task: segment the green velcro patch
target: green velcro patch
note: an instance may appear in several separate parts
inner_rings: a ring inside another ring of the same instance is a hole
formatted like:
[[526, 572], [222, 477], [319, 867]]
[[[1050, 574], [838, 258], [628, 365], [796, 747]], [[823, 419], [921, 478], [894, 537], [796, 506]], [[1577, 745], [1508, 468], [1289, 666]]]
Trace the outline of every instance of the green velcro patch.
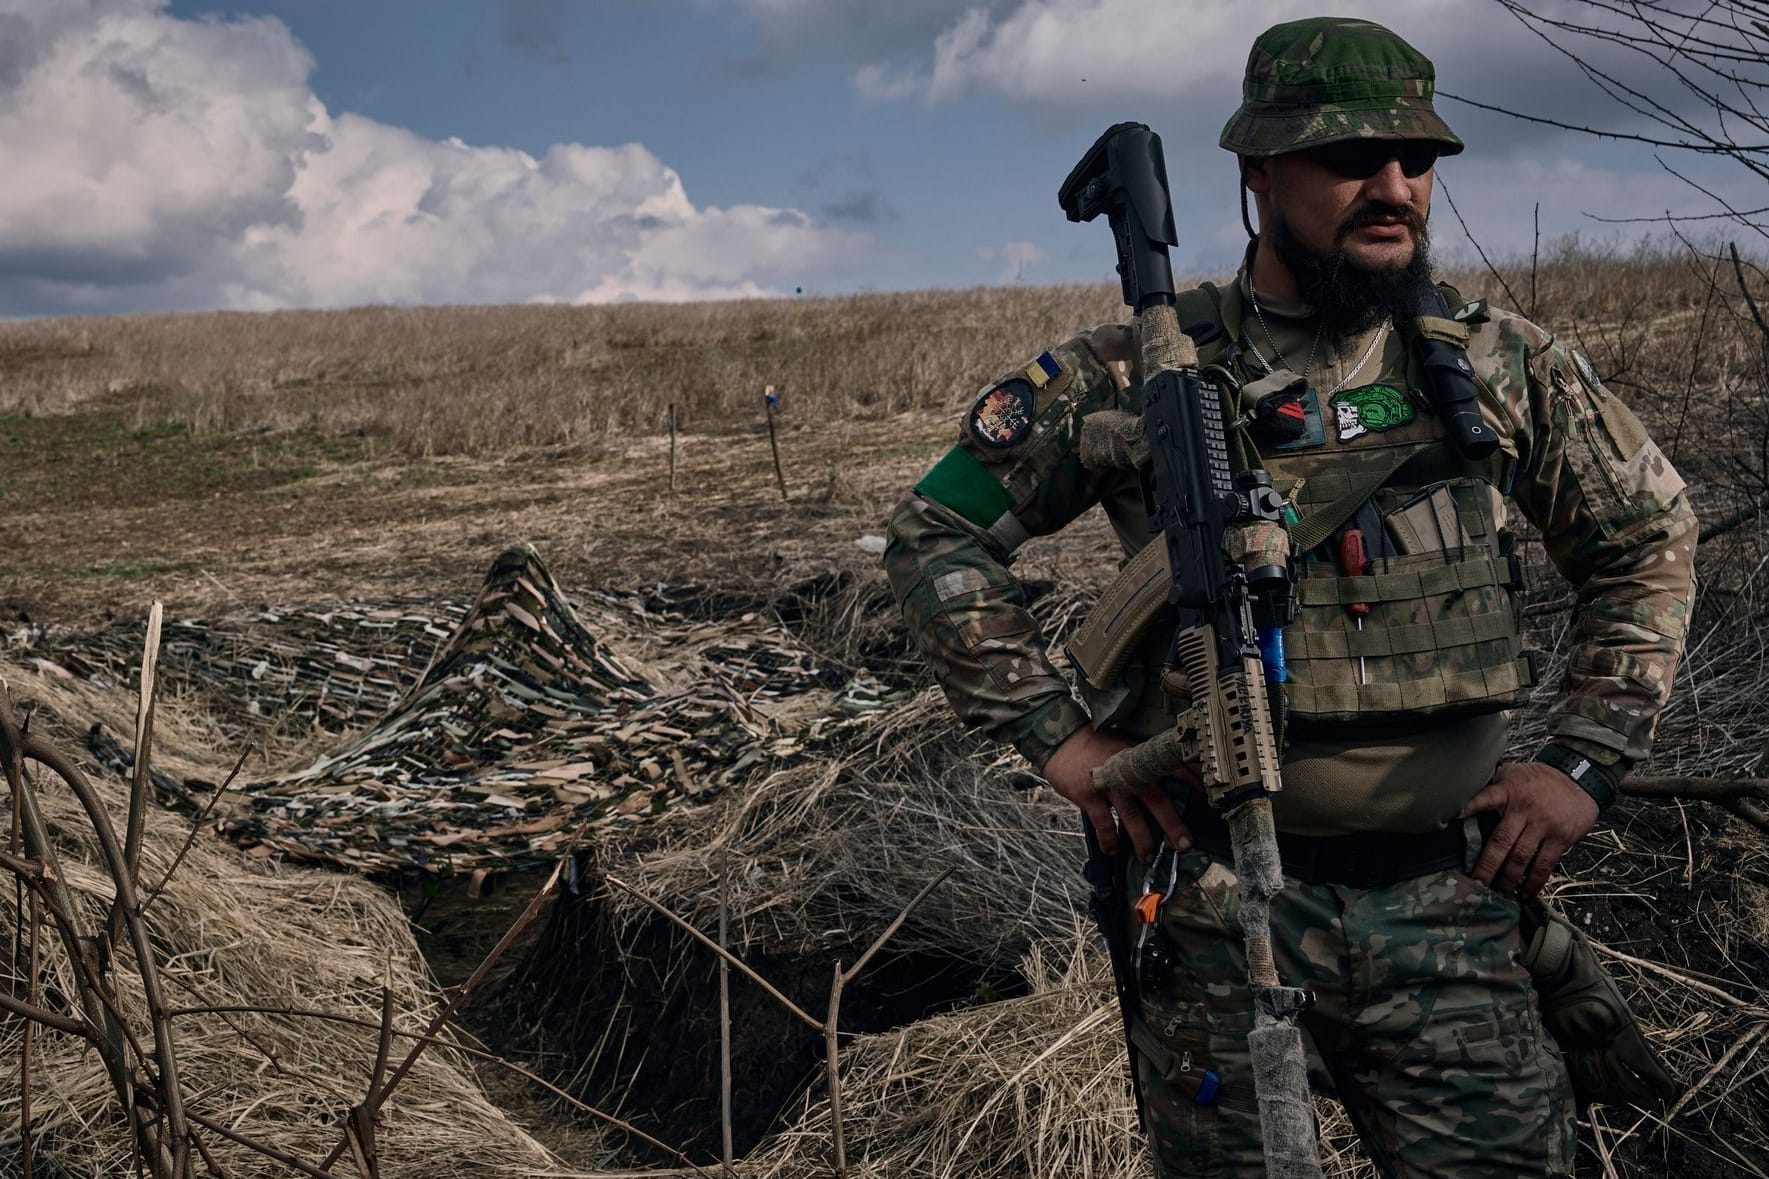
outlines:
[[953, 510], [967, 520], [981, 528], [990, 528], [1012, 505], [1012, 498], [999, 481], [971, 451], [961, 445], [952, 448], [915, 486], [914, 491]]

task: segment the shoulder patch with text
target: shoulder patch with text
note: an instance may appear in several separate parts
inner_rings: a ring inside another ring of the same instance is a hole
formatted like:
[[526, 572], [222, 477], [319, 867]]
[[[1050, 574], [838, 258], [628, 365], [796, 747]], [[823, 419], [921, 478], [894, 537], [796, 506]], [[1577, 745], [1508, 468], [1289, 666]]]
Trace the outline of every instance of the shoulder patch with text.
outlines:
[[1334, 413], [1338, 441], [1344, 443], [1370, 432], [1386, 431], [1411, 422], [1415, 416], [1413, 406], [1401, 391], [1389, 385], [1373, 384], [1335, 393], [1330, 400]]

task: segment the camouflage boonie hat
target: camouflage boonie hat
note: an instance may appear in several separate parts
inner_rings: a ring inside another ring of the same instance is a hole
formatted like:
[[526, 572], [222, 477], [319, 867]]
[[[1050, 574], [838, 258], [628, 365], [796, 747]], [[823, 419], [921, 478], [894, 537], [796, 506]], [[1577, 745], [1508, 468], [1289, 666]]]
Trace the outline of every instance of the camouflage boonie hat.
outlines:
[[1433, 110], [1434, 70], [1431, 61], [1390, 30], [1371, 22], [1349, 18], [1321, 17], [1275, 25], [1257, 39], [1250, 54], [1243, 84], [1243, 103], [1223, 129], [1220, 146], [1244, 156], [1267, 157], [1358, 138], [1430, 140], [1438, 142], [1444, 155], [1458, 154], [1465, 146]]

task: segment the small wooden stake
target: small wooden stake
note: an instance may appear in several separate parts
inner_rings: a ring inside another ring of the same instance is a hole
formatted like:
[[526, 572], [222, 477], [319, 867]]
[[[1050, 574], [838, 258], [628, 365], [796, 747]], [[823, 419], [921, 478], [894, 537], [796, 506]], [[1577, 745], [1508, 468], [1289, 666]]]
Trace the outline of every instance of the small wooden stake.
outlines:
[[[729, 987], [730, 965], [726, 958], [720, 957], [720, 1048], [721, 1086], [722, 1161], [724, 1174], [729, 1179], [733, 1176], [733, 1131], [731, 1033]], [[720, 855], [719, 943], [721, 950], [728, 951], [729, 876], [728, 871], [728, 850], [722, 849]]]
[[774, 419], [775, 388], [772, 384], [765, 387], [764, 398], [768, 431], [775, 473], [783, 500], [789, 499], [781, 462]]
[[677, 433], [676, 405], [672, 402], [668, 406], [669, 454], [669, 492], [673, 495], [676, 489], [676, 475], [677, 461], [676, 457]]

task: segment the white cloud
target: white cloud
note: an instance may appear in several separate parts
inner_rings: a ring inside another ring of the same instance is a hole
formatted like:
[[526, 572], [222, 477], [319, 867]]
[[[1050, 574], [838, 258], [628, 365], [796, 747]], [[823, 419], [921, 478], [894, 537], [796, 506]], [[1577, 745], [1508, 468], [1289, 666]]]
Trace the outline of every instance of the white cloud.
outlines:
[[1028, 241], [1014, 241], [999, 247], [980, 247], [975, 251], [978, 257], [997, 266], [995, 281], [1004, 283], [1025, 281], [1029, 270], [1048, 260], [1049, 256], [1045, 250], [1036, 244]]
[[870, 63], [859, 67], [851, 74], [851, 82], [857, 93], [866, 98], [882, 101], [894, 101], [911, 97], [922, 92], [928, 83], [927, 77], [918, 70], [894, 68], [881, 63]]
[[822, 274], [866, 248], [866, 238], [821, 227], [799, 212], [750, 206], [696, 207], [677, 174], [643, 146], [556, 145], [538, 158], [514, 149], [434, 141], [361, 116], [328, 113], [307, 84], [313, 62], [284, 25], [272, 19], [186, 21], [167, 14], [163, 0], [28, 0], [0, 22], [0, 157], [14, 162], [0, 191], [0, 313], [187, 306], [279, 307], [409, 302], [700, 298], [765, 294]]

